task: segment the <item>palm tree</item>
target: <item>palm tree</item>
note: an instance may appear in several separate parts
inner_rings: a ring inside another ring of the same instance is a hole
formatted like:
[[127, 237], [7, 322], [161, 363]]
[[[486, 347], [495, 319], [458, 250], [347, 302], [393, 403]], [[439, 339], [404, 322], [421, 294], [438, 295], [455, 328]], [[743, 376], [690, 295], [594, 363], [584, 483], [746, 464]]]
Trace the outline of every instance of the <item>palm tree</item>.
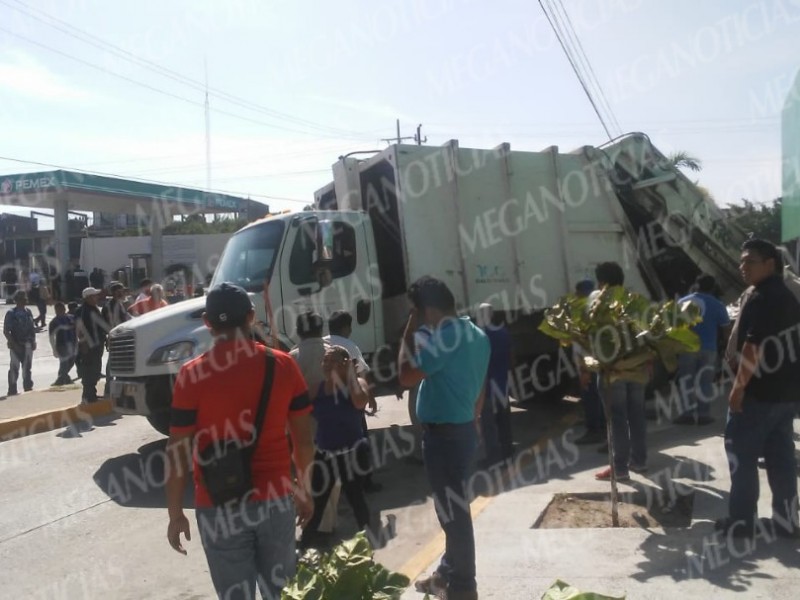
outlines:
[[694, 172], [699, 172], [702, 168], [702, 161], [698, 158], [691, 155], [685, 151], [680, 150], [670, 153], [667, 157], [668, 163], [674, 168], [686, 168]]

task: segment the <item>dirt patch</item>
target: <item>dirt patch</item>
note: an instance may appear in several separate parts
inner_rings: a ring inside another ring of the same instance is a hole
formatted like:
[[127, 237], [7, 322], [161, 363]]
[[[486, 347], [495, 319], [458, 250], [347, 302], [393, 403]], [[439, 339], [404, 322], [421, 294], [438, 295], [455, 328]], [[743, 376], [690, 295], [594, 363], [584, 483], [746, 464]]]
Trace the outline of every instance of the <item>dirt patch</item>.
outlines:
[[[648, 527], [677, 528], [690, 526], [693, 506], [693, 493], [672, 498], [661, 498], [641, 492], [621, 493], [618, 507], [620, 527]], [[610, 493], [575, 493], [573, 494], [556, 494], [534, 524], [532, 528], [596, 528], [611, 527], [611, 510]]]

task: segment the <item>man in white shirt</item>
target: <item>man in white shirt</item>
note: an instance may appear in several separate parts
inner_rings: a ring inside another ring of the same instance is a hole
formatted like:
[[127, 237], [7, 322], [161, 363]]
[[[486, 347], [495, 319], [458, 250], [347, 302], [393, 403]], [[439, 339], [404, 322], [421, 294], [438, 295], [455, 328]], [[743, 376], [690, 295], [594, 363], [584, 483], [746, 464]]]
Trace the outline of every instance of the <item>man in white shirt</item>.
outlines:
[[300, 341], [296, 347], [291, 350], [290, 354], [298, 364], [308, 387], [309, 395], [313, 402], [319, 391], [320, 386], [324, 380], [324, 374], [322, 368], [322, 360], [327, 349], [332, 345], [322, 338], [324, 323], [323, 318], [317, 313], [313, 311], [308, 311], [298, 315], [296, 322], [296, 331]]
[[357, 375], [364, 377], [370, 370], [359, 348], [350, 338], [352, 331], [352, 317], [350, 313], [344, 310], [340, 310], [332, 313], [328, 320], [328, 324], [330, 335], [324, 337], [323, 339], [327, 341], [332, 345], [336, 345], [344, 347], [348, 352], [355, 366]]

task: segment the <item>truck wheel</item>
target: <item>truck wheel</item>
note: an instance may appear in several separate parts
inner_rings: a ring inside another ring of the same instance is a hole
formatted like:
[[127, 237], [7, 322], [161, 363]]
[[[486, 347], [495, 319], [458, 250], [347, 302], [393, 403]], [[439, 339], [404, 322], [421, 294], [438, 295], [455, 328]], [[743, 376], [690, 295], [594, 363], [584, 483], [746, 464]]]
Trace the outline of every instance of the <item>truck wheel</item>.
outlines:
[[170, 411], [161, 411], [154, 413], [152, 413], [146, 417], [153, 428], [163, 435], [169, 435], [170, 415]]

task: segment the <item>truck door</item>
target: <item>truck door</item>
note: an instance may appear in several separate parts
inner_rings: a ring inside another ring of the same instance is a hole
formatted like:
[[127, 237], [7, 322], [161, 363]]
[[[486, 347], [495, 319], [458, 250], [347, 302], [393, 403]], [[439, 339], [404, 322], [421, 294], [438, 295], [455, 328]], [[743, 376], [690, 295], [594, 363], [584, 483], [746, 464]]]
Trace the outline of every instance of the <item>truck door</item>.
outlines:
[[[376, 327], [381, 317], [379, 313], [380, 301], [376, 302], [380, 292], [374, 284], [373, 279], [379, 283], [377, 276], [370, 277], [372, 260], [368, 251], [366, 236], [369, 228], [362, 215], [355, 213], [351, 215], [334, 213], [329, 217], [321, 215], [300, 215], [293, 221], [288, 233], [281, 261], [282, 322], [287, 333], [295, 339], [295, 320], [297, 315], [310, 309], [320, 313], [325, 320], [336, 310], [347, 310], [353, 316], [353, 329], [351, 337], [364, 353], [374, 352], [377, 343]], [[330, 223], [332, 255], [324, 263], [324, 268], [320, 268], [317, 225], [323, 219]]]

